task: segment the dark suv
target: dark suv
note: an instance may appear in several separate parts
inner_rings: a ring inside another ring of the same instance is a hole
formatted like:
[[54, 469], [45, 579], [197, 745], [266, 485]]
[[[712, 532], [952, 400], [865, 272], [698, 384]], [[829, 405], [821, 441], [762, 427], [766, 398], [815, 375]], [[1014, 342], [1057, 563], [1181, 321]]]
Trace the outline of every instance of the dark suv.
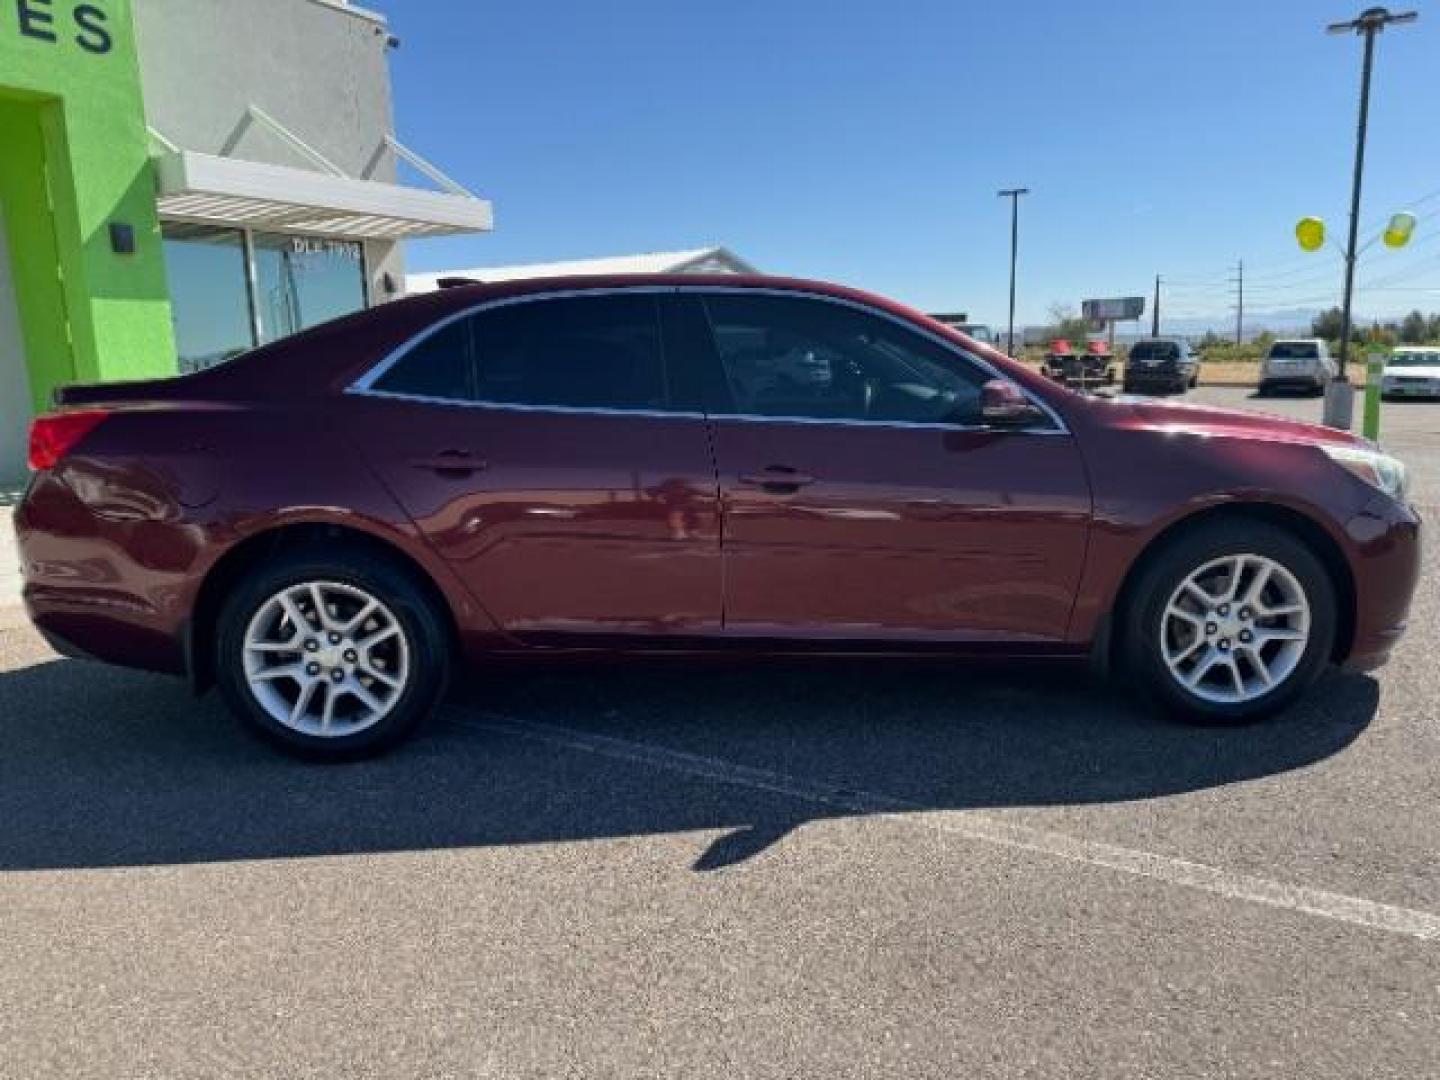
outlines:
[[1150, 338], [1138, 341], [1131, 347], [1126, 365], [1123, 387], [1126, 393], [1139, 393], [1153, 391], [1182, 393], [1198, 384], [1199, 362], [1188, 343], [1181, 339], [1171, 338]]

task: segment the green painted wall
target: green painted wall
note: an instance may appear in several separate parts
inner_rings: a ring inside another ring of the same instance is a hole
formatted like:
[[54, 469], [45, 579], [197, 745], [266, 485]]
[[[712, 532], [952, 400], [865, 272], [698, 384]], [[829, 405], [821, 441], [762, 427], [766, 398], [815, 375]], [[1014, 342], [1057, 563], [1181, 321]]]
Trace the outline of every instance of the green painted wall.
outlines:
[[[45, 406], [54, 387], [68, 382], [141, 378], [175, 373], [175, 349], [129, 0], [4, 0], [0, 5], [0, 204], [6, 216], [16, 291], [36, 408]], [[138, 251], [130, 256], [112, 252], [109, 223], [122, 221], [134, 227]]]

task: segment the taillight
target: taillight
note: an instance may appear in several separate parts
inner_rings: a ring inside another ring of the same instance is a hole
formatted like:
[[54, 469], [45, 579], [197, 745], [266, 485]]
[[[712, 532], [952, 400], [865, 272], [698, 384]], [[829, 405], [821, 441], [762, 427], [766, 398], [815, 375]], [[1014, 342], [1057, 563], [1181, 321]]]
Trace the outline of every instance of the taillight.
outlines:
[[29, 444], [29, 468], [35, 471], [52, 469], [72, 451], [75, 446], [107, 418], [108, 413], [101, 410], [77, 410], [41, 415], [32, 422]]

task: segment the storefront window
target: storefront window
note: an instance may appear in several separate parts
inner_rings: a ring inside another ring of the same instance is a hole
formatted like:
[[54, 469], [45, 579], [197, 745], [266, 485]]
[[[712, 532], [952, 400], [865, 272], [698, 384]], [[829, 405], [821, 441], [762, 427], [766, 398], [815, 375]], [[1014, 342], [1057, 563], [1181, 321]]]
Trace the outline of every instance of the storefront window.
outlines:
[[212, 366], [259, 344], [266, 344], [367, 306], [363, 250], [359, 242], [259, 233], [250, 234], [249, 253], [254, 256], [254, 296], [250, 291], [245, 233], [241, 230], [168, 222], [162, 227], [180, 371], [191, 372]]
[[195, 371], [217, 364], [254, 346], [249, 308], [243, 236], [239, 231], [204, 226], [170, 223], [164, 227], [164, 250], [172, 302], [172, 316], [181, 372]]
[[262, 343], [267, 343], [365, 307], [363, 248], [356, 242], [256, 233], [253, 238]]

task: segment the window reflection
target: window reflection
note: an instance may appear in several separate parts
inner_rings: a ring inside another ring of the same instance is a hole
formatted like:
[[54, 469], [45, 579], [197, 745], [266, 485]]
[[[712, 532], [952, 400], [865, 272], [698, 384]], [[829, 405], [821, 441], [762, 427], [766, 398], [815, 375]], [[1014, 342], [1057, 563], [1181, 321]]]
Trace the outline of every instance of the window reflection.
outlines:
[[212, 366], [252, 347], [253, 339], [249, 311], [243, 239], [241, 232], [199, 225], [168, 223], [164, 229], [164, 251], [172, 301], [172, 316], [181, 372], [189, 372]]
[[257, 233], [253, 237], [262, 345], [365, 307], [363, 248], [357, 242]]

